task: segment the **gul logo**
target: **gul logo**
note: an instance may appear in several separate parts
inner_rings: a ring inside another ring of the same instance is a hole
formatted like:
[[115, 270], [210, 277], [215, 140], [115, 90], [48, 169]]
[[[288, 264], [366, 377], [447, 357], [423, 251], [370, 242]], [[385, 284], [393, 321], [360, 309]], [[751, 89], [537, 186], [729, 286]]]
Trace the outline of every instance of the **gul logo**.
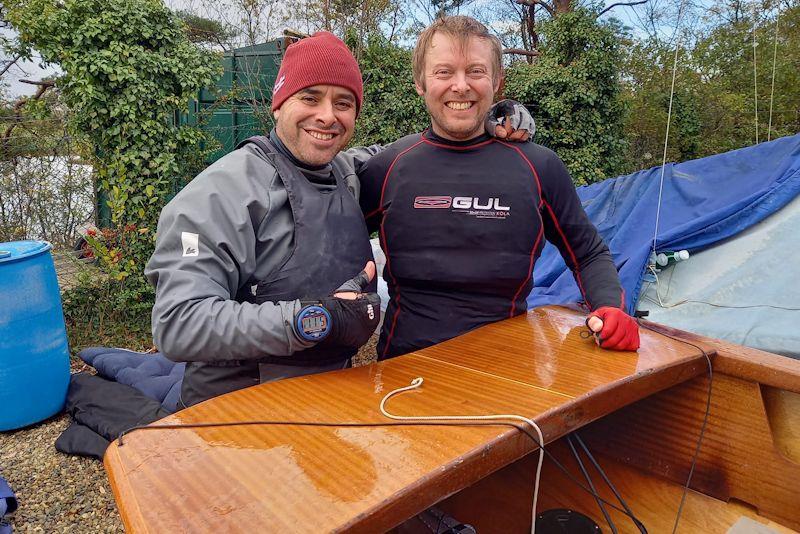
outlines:
[[368, 316], [370, 320], [374, 320], [375, 316], [374, 309], [372, 304], [368, 304], [367, 308]]
[[443, 209], [450, 208], [452, 204], [452, 197], [448, 196], [419, 196], [414, 199], [414, 209]]
[[282, 75], [276, 82], [273, 89], [273, 95], [275, 95], [283, 86], [285, 82], [285, 75]]
[[502, 205], [500, 197], [484, 197], [486, 198], [467, 196], [419, 196], [414, 198], [413, 208], [418, 209], [447, 209], [454, 213], [458, 213], [483, 219], [504, 219], [510, 215], [510, 206]]
[[453, 208], [471, 210], [500, 211], [510, 211], [510, 206], [501, 206], [499, 197], [491, 197], [483, 201], [478, 197], [454, 197], [452, 201]]

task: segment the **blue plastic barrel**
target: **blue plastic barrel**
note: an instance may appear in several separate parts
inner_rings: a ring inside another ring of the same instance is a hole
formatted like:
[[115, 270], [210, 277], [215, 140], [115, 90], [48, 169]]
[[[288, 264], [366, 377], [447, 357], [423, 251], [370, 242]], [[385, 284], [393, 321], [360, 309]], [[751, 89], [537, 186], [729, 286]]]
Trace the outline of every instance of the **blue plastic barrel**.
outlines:
[[62, 410], [69, 381], [69, 352], [59, 288], [49, 243], [38, 241], [0, 242], [0, 431], [15, 429], [40, 421]]

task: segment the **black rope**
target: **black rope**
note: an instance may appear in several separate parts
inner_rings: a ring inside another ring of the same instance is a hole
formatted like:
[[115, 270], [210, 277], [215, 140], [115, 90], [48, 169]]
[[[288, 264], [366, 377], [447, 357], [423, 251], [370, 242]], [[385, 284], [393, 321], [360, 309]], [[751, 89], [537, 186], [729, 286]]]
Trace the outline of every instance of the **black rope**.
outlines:
[[[646, 532], [643, 524], [632, 512], [613, 488], [612, 490], [623, 505], [624, 509], [604, 499], [592, 488], [585, 486], [560, 462], [552, 454], [526, 426], [511, 422], [487, 421], [460, 422], [450, 421], [402, 421], [374, 423], [342, 422], [306, 422], [294, 421], [251, 420], [247, 421], [217, 422], [156, 425], [138, 425], [121, 432], [117, 440], [118, 446], [124, 446], [124, 437], [131, 432], [139, 430], [156, 430], [268, 425], [273, 426], [347, 427], [359, 427], [363, 428], [376, 427], [407, 426], [505, 426], [512, 427], [526, 434], [567, 478], [581, 489], [593, 496], [596, 500], [629, 517], [640, 530]], [[685, 484], [672, 533], [676, 532], [696, 464], [708, 420], [710, 409], [713, 373], [710, 357], [703, 348], [698, 345], [665, 333], [639, 322], [641, 327], [695, 348], [701, 352], [707, 361], [709, 373], [709, 383], [706, 409], [688, 477]]]
[[524, 433], [531, 438], [536, 446], [544, 448], [540, 443], [537, 437], [521, 424], [512, 422], [492, 421], [467, 421], [463, 422], [437, 421], [403, 421], [367, 423], [363, 422], [317, 422], [262, 420], [247, 420], [243, 421], [165, 424], [161, 425], [138, 425], [121, 432], [117, 440], [118, 446], [124, 446], [123, 437], [134, 431], [145, 430], [166, 430], [243, 426], [296, 426], [319, 427], [367, 427], [416, 426], [510, 426]]
[[587, 456], [622, 506], [625, 510], [629, 512], [629, 516], [639, 530], [641, 534], [647, 534], [647, 530], [641, 522], [634, 518], [633, 513], [631, 509], [613, 484], [610, 479], [590, 451], [577, 432], [573, 432], [572, 435], [584, 451]]
[[288, 421], [258, 420], [248, 420], [250, 421], [216, 422], [152, 425], [138, 425], [121, 432], [117, 440], [118, 446], [124, 446], [124, 437], [132, 432], [142, 430], [176, 430], [198, 428], [206, 428], [240, 426], [258, 426], [262, 425], [277, 426], [343, 427], [381, 427], [404, 426], [510, 426], [520, 431], [529, 437], [537, 447], [541, 448], [550, 461], [572, 482], [580, 488], [604, 504], [627, 516], [636, 523], [641, 523], [632, 513], [604, 499], [577, 480], [563, 464], [557, 460], [547, 448], [541, 445], [536, 435], [524, 425], [512, 422], [484, 421], [465, 422], [447, 421], [399, 421], [375, 423], [335, 422], [310, 422]]
[[618, 532], [615, 524], [603, 505], [597, 497], [597, 491], [590, 476], [583, 463], [578, 452], [574, 446], [572, 434], [567, 436], [567, 442], [580, 470], [589, 486], [595, 494], [595, 498], [602, 513], [613, 534], [618, 534]]
[[640, 326], [646, 329], [695, 348], [701, 352], [706, 360], [708, 368], [708, 390], [705, 411], [695, 450], [692, 459], [690, 470], [683, 491], [674, 526], [672, 532], [674, 534], [677, 530], [679, 522], [691, 482], [704, 435], [706, 429], [710, 411], [713, 381], [713, 370], [710, 357], [702, 347], [698, 345], [675, 336], [671, 335], [639, 322]]

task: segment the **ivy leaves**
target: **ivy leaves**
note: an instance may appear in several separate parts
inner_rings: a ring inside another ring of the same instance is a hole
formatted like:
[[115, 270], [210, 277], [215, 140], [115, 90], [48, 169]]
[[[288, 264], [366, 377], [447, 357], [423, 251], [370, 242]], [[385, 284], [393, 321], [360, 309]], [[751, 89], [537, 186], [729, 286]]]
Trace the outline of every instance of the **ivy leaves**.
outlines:
[[[389, 144], [406, 135], [423, 130], [430, 122], [423, 100], [416, 93], [413, 82], [411, 64], [411, 51], [394, 45], [380, 36], [373, 36], [368, 40], [367, 45], [362, 51], [359, 62], [364, 80], [364, 104], [360, 114], [353, 145]], [[348, 40], [348, 44], [354, 49], [353, 43]]]
[[[220, 61], [216, 55], [199, 49], [188, 40], [182, 21], [158, 0], [9, 0], [8, 16], [26, 46], [39, 52], [44, 62], [57, 64], [65, 74], [57, 83], [67, 108], [71, 129], [88, 147], [85, 157], [93, 160], [99, 189], [105, 193], [115, 229], [105, 235], [110, 241], [125, 236], [125, 247], [106, 242], [99, 255], [101, 260], [119, 281], [134, 273], [145, 286], [141, 271], [151, 252], [156, 223], [162, 206], [176, 190], [176, 184], [189, 178], [196, 171], [191, 166], [204, 135], [195, 129], [175, 125], [172, 120], [175, 110], [185, 108], [189, 99], [221, 73]], [[114, 250], [105, 258], [102, 250]]]
[[617, 174], [623, 167], [626, 148], [624, 126], [624, 109], [620, 99], [620, 88], [617, 75], [621, 61], [617, 27], [596, 20], [595, 14], [582, 8], [552, 18], [540, 26], [540, 34], [542, 38], [541, 55], [536, 64], [516, 63], [507, 70], [506, 95], [527, 104], [537, 122], [536, 141], [554, 150], [564, 161], [577, 185], [592, 183]]

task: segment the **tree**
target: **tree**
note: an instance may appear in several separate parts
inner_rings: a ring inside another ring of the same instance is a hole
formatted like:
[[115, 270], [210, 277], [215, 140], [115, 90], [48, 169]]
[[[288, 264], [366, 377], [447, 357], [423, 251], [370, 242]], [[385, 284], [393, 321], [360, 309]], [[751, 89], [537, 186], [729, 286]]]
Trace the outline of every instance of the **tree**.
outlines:
[[29, 56], [35, 48], [45, 63], [57, 64], [65, 74], [56, 82], [67, 111], [69, 130], [82, 141], [84, 158], [93, 163], [100, 189], [106, 193], [114, 227], [106, 236], [106, 242], [95, 241], [101, 263], [115, 279], [121, 281], [130, 277], [131, 297], [137, 300], [150, 291], [141, 271], [152, 251], [156, 222], [162, 206], [174, 189], [177, 182], [193, 175], [187, 163], [198, 160], [198, 144], [203, 135], [197, 130], [174, 125], [170, 120], [176, 110], [185, 108], [189, 97], [213, 80], [220, 67], [216, 55], [201, 51], [187, 39], [183, 23], [158, 0], [7, 0], [8, 18], [18, 32], [22, 51]]
[[353, 50], [357, 58], [360, 59], [361, 43], [365, 43], [370, 36], [382, 35], [391, 41], [397, 38], [399, 29], [404, 24], [405, 14], [403, 3], [386, 0], [299, 0], [288, 13], [289, 20], [297, 23], [308, 34], [321, 30], [329, 31], [341, 36], [351, 36], [354, 44]]
[[[757, 12], [758, 19], [755, 24], [756, 50], [755, 66], [753, 54], [753, 10], [743, 8], [743, 3], [735, 0], [725, 4], [716, 4], [713, 18], [690, 34], [683, 35], [678, 57], [673, 112], [667, 151], [667, 161], [678, 161], [711, 155], [751, 145], [756, 142], [756, 103], [758, 112], [758, 141], [796, 133], [800, 127], [800, 94], [796, 89], [800, 83], [800, 7], [799, 3], [781, 10], [776, 42], [775, 11]], [[624, 96], [631, 111], [626, 126], [630, 142], [629, 171], [660, 163], [664, 145], [675, 44], [652, 38], [629, 47], [623, 68]], [[774, 95], [772, 79], [773, 67], [775, 72]]]
[[235, 37], [237, 32], [232, 28], [227, 26], [218, 20], [214, 20], [202, 17], [185, 10], [177, 10], [175, 13], [179, 16], [184, 23], [189, 40], [194, 43], [199, 44], [217, 45], [224, 49], [229, 49], [228, 43]]
[[[375, 35], [369, 38], [363, 49], [360, 65], [364, 81], [364, 104], [360, 114], [353, 142], [355, 145], [388, 144], [408, 134], [420, 131], [430, 123], [422, 98], [416, 94], [412, 75], [410, 51], [390, 43], [384, 37]], [[351, 36], [347, 41], [352, 48], [361, 47]]]
[[506, 95], [527, 104], [537, 122], [536, 141], [558, 152], [570, 171], [576, 184], [585, 184], [598, 181], [617, 173], [623, 168], [625, 144], [623, 128], [624, 111], [620, 97], [618, 74], [621, 58], [619, 47], [619, 26], [613, 22], [597, 21], [596, 13], [582, 7], [556, 16], [538, 26], [542, 40], [539, 59], [532, 65], [518, 61], [508, 69], [505, 88]]

